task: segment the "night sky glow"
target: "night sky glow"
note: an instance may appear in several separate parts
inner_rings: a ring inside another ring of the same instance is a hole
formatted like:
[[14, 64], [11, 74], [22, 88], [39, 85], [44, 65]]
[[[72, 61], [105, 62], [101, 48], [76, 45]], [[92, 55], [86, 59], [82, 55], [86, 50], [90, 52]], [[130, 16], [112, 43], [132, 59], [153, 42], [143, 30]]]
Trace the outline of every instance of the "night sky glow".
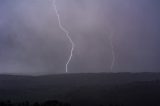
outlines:
[[[70, 61], [68, 71], [70, 73], [118, 72], [159, 72], [160, 68], [160, 49], [159, 45], [160, 33], [160, 0], [56, 0], [56, 4], [63, 26], [69, 33], [69, 35], [76, 46], [74, 48], [72, 60]], [[66, 63], [71, 53], [71, 43], [66, 35], [58, 25], [56, 10], [55, 12], [54, 9], [52, 0], [0, 0], [0, 73], [25, 74], [36, 75], [45, 74], [66, 73]]]

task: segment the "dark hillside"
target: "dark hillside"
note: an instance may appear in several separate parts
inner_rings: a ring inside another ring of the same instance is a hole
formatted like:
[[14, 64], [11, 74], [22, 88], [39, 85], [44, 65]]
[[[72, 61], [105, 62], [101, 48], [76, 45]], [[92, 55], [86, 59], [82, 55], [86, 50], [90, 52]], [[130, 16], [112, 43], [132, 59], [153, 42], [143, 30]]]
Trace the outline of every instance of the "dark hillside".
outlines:
[[57, 100], [65, 102], [68, 102], [75, 106], [95, 106], [93, 105], [98, 106], [101, 104], [107, 105], [108, 104], [122, 104], [126, 106], [160, 106], [160, 74], [158, 73], [140, 73], [136, 74], [128, 73], [120, 73], [114, 74], [112, 73], [108, 74], [102, 73], [98, 73], [100, 74], [65, 74], [59, 75], [39, 76], [35, 77], [31, 76], [26, 76], [4, 75], [0, 75], [0, 99], [1, 101], [6, 100], [12, 100], [16, 102], [25, 101], [27, 100], [33, 102], [42, 102], [48, 100]]

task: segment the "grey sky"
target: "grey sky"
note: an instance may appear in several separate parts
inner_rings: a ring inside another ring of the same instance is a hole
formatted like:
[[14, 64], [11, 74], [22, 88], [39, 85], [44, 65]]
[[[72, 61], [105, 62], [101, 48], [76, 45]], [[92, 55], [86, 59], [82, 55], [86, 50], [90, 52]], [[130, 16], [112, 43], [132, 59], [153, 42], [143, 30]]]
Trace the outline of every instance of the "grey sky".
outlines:
[[[72, 39], [76, 45], [71, 63], [70, 62], [68, 71], [76, 73], [87, 72], [111, 72], [110, 67], [112, 60], [111, 48], [109, 38], [112, 34], [116, 60], [114, 68], [112, 72], [138, 72], [159, 71], [160, 67], [159, 63], [160, 59], [159, 52], [160, 54], [159, 42], [160, 36], [160, 11], [160, 2], [157, 0], [57, 0], [57, 7], [63, 24], [68, 30]], [[44, 74], [65, 73], [65, 64], [70, 52], [70, 44], [63, 31], [59, 28], [53, 5], [51, 0], [0, 0], [0, 73], [34, 74]]]

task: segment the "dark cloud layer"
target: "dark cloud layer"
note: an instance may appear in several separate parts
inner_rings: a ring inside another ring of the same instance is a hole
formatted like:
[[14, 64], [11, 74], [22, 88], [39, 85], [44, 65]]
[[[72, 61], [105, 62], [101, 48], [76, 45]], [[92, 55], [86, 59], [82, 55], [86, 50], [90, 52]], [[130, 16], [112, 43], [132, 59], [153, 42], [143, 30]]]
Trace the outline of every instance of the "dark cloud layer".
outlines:
[[[157, 0], [57, 0], [57, 7], [59, 11], [63, 25], [68, 29], [73, 40], [76, 46], [74, 51], [74, 55], [70, 64], [69, 65], [69, 72], [79, 73], [84, 72], [111, 72], [110, 68], [112, 60], [112, 54], [110, 42], [110, 37], [113, 36], [113, 41], [116, 60], [114, 68], [112, 72], [121, 72], [125, 71], [130, 72], [159, 71], [160, 67], [159, 65], [160, 59], [159, 37], [160, 33], [159, 29], [160, 25], [160, 6], [159, 8], [160, 2]], [[65, 64], [67, 61], [70, 51], [70, 44], [63, 31], [59, 28], [57, 18], [54, 9], [52, 0], [0, 0], [0, 73], [34, 74], [42, 74], [65, 73]]]

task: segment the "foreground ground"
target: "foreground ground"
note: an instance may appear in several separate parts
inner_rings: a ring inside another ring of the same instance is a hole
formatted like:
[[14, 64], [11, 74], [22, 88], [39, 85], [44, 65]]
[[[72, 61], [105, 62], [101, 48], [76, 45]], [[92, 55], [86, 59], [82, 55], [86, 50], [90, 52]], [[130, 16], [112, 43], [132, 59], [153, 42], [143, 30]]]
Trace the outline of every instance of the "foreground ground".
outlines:
[[[21, 103], [24, 101], [28, 101], [32, 105], [37, 106], [41, 104], [42, 105], [50, 100], [51, 103], [58, 103], [50, 106], [70, 106], [68, 105], [75, 106], [160, 106], [160, 73], [139, 73], [135, 74], [129, 73], [119, 73], [115, 74], [111, 73], [110, 74], [102, 73], [97, 74], [64, 74], [60, 75], [40, 76], [35, 77], [31, 76], [27, 76], [5, 75], [0, 75], [0, 99], [1, 103], [9, 103], [6, 101], [10, 100], [14, 103]], [[21, 106], [27, 106], [26, 104]]]

